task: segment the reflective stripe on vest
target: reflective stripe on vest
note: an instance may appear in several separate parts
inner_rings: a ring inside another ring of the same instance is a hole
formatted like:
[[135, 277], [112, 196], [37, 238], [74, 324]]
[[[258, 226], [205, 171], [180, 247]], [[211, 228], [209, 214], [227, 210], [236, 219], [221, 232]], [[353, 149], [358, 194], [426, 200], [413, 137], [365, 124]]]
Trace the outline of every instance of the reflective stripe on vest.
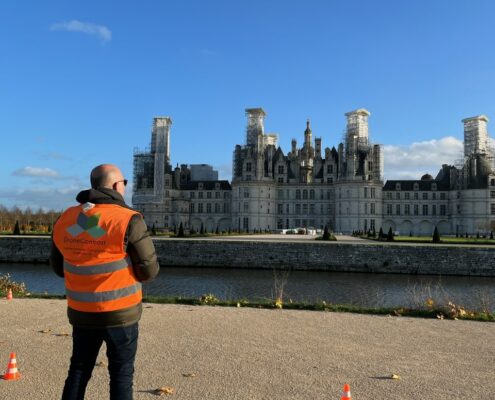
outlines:
[[124, 258], [126, 259], [119, 260], [97, 265], [91, 266], [77, 266], [68, 262], [69, 261], [64, 260], [64, 270], [70, 273], [77, 275], [93, 275], [114, 272], [118, 271], [122, 269], [128, 268], [129, 265], [132, 265], [129, 257]]
[[102, 302], [119, 299], [125, 297], [129, 296], [136, 293], [140, 291], [142, 286], [140, 283], [136, 283], [130, 286], [110, 291], [96, 292], [79, 292], [70, 290], [66, 288], [66, 293], [69, 298], [75, 301], [84, 302]]

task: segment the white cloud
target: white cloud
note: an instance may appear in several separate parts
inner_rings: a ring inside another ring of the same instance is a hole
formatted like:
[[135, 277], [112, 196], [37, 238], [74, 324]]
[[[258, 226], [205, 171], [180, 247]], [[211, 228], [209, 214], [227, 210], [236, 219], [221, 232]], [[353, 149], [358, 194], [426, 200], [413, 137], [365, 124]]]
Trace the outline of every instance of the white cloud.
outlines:
[[399, 146], [388, 145], [384, 146], [384, 170], [385, 179], [419, 179], [423, 174], [428, 173], [435, 177], [443, 164], [447, 164], [452, 165], [463, 156], [463, 142], [455, 137], [448, 136], [443, 138], [420, 142], [413, 142], [411, 145]]
[[68, 22], [55, 23], [51, 26], [50, 30], [59, 30], [73, 32], [80, 32], [99, 37], [103, 42], [107, 42], [111, 40], [112, 34], [110, 30], [105, 26], [92, 23], [85, 22], [81, 22], [77, 20], [72, 20]]
[[29, 207], [33, 209], [43, 208], [45, 210], [51, 209], [59, 211], [68, 207], [68, 206], [76, 204], [75, 198], [77, 194], [81, 189], [77, 187], [61, 188], [57, 189], [44, 187], [46, 188], [10, 189], [0, 189], [0, 203], [9, 207], [15, 205], [21, 208]]
[[44, 168], [27, 166], [13, 171], [12, 174], [14, 176], [33, 177], [52, 178], [58, 178], [59, 176], [58, 172], [49, 168]]

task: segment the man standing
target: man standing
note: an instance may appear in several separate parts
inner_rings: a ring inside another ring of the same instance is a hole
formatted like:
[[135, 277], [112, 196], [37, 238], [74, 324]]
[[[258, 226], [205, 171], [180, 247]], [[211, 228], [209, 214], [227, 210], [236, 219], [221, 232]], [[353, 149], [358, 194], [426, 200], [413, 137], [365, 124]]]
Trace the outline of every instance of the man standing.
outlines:
[[110, 399], [126, 400], [134, 398], [132, 391], [134, 366], [138, 337], [138, 324], [142, 311], [142, 301], [141, 283], [153, 279], [159, 271], [155, 250], [141, 215], [126, 205], [123, 198], [127, 181], [115, 165], [104, 164], [94, 168], [91, 173], [91, 189], [80, 192], [75, 199], [81, 204], [66, 210], [54, 225], [50, 262], [56, 274], [65, 278], [69, 322], [73, 325], [73, 351], [68, 374], [62, 396], [63, 400], [76, 400], [84, 399], [85, 392], [102, 343], [106, 342], [110, 380]]

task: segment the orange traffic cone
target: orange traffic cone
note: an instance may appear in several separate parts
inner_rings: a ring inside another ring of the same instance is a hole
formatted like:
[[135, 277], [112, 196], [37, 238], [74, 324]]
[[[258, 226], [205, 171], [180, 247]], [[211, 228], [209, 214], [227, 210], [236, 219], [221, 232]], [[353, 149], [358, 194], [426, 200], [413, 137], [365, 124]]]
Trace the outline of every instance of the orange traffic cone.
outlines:
[[351, 395], [350, 389], [350, 385], [349, 384], [345, 384], [343, 389], [343, 393], [341, 399], [342, 400], [352, 400]]
[[7, 295], [7, 300], [12, 300], [13, 298], [12, 289], [9, 289]]
[[16, 380], [20, 378], [21, 377], [19, 371], [18, 373], [17, 365], [16, 356], [14, 352], [11, 352], [9, 362], [7, 368], [7, 372], [1, 377], [5, 380]]

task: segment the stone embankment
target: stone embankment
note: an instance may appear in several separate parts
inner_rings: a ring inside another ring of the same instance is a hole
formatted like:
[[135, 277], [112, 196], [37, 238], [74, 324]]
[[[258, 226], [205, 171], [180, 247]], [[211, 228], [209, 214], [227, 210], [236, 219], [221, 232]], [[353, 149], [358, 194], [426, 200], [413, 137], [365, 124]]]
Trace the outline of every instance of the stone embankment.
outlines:
[[[310, 241], [301, 242], [289, 241], [266, 241], [243, 239], [236, 240], [188, 239], [154, 239], [159, 260], [162, 265], [180, 266], [274, 269], [314, 270], [325, 271], [449, 275], [480, 276], [495, 276], [495, 247], [480, 247], [437, 245], [433, 246], [417, 245], [390, 245], [379, 243], [361, 242], [349, 243]], [[47, 263], [50, 249], [50, 239], [46, 237], [6, 237], [0, 237], [0, 262], [19, 263]]]

